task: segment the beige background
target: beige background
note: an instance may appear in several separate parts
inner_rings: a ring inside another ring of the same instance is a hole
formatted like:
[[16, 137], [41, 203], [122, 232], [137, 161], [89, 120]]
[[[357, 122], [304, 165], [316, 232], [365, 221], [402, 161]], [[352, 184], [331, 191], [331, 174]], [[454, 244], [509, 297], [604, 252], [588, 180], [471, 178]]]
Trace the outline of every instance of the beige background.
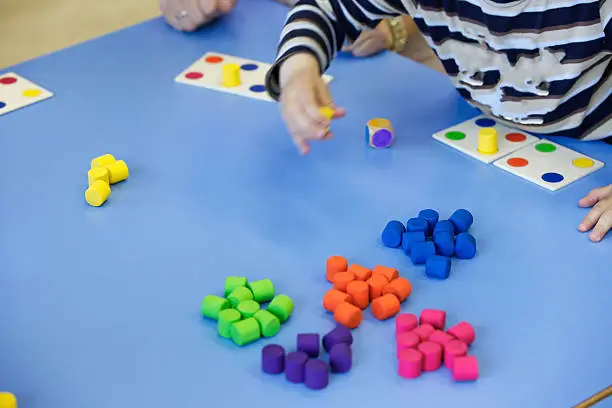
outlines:
[[0, 0], [0, 68], [6, 67], [107, 33], [159, 15], [158, 0]]

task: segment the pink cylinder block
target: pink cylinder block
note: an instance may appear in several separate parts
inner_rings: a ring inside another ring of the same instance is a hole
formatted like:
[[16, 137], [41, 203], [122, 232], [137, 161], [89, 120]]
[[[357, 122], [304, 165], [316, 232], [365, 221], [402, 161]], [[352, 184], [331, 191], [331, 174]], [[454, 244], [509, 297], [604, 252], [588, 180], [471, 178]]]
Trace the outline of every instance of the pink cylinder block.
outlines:
[[436, 328], [436, 329], [443, 330], [445, 329], [446, 317], [446, 312], [441, 310], [428, 309], [424, 309], [421, 313], [420, 318], [420, 325], [426, 324], [430, 324]]
[[430, 371], [434, 371], [440, 368], [442, 360], [442, 348], [439, 344], [428, 341], [420, 343], [417, 348], [423, 355], [423, 370], [427, 372]]
[[414, 329], [418, 326], [418, 319], [415, 314], [403, 313], [405, 314], [400, 314], [396, 317], [395, 321], [396, 329], [396, 335], [400, 333], [412, 331]]
[[401, 377], [410, 379], [411, 378], [416, 378], [421, 375], [422, 371], [423, 363], [423, 356], [421, 352], [413, 348], [408, 348], [410, 349], [405, 349], [400, 352], [398, 360], [398, 372]]
[[477, 359], [473, 356], [463, 356], [455, 358], [452, 370], [452, 374], [455, 381], [473, 381], [479, 378], [479, 368]]
[[429, 336], [428, 341], [436, 343], [440, 345], [444, 348], [445, 344], [455, 339], [454, 337], [441, 330], [436, 330]]
[[428, 340], [429, 336], [435, 331], [435, 328], [430, 324], [424, 324], [419, 326], [412, 331], [412, 333], [416, 333], [420, 338], [422, 342]]
[[398, 359], [401, 351], [408, 348], [416, 348], [420, 342], [420, 338], [417, 334], [410, 332], [405, 332], [397, 335], [396, 338], [396, 346]]
[[447, 330], [447, 333], [464, 342], [469, 346], [474, 342], [475, 338], [475, 331], [473, 327], [470, 323], [465, 322], [461, 322]]
[[459, 340], [452, 340], [445, 344], [444, 349], [444, 363], [447, 368], [452, 370], [454, 362], [456, 358], [462, 357], [467, 355], [467, 345], [463, 342]]

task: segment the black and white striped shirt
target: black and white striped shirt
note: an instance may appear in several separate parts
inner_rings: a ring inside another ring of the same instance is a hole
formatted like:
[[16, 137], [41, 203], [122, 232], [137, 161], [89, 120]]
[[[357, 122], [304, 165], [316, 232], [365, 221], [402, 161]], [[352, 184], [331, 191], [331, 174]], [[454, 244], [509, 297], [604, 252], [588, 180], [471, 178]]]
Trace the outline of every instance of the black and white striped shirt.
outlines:
[[612, 0], [300, 0], [290, 12], [281, 35], [276, 62], [268, 74], [267, 88], [272, 98], [279, 99], [278, 69], [283, 60], [296, 53], [309, 52], [317, 58], [323, 73], [347, 39], [354, 40], [363, 29], [375, 27], [382, 19], [407, 14], [412, 17], [427, 41], [438, 56], [457, 90], [469, 102], [486, 113], [510, 125], [536, 134], [564, 136], [586, 140], [603, 139], [612, 135]]

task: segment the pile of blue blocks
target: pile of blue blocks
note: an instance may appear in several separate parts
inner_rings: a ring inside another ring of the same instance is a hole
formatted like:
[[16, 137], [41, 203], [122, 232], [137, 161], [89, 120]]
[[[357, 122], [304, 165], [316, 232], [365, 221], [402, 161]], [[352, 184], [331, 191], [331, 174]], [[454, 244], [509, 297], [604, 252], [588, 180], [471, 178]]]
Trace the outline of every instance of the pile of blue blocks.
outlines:
[[388, 222], [382, 233], [382, 243], [386, 246], [392, 248], [401, 248], [411, 259], [415, 265], [425, 264], [427, 276], [432, 278], [447, 279], [450, 273], [451, 265], [451, 256], [460, 259], [472, 259], [476, 253], [476, 240], [468, 231], [473, 223], [473, 216], [467, 209], [458, 209], [446, 220], [439, 220], [439, 213], [432, 209], [426, 209], [419, 212], [418, 217], [409, 219], [404, 226], [402, 222], [395, 220]]

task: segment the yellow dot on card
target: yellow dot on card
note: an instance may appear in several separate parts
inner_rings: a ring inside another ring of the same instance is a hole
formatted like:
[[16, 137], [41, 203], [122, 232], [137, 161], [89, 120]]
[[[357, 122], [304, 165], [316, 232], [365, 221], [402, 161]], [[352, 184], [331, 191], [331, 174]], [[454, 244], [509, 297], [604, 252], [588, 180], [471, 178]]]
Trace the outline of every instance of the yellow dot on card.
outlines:
[[22, 92], [22, 95], [25, 97], [36, 97], [40, 95], [41, 93], [41, 91], [37, 89], [27, 89]]
[[580, 168], [588, 168], [594, 166], [594, 161], [588, 158], [581, 157], [583, 158], [578, 158], [574, 160], [573, 161], [573, 165]]

